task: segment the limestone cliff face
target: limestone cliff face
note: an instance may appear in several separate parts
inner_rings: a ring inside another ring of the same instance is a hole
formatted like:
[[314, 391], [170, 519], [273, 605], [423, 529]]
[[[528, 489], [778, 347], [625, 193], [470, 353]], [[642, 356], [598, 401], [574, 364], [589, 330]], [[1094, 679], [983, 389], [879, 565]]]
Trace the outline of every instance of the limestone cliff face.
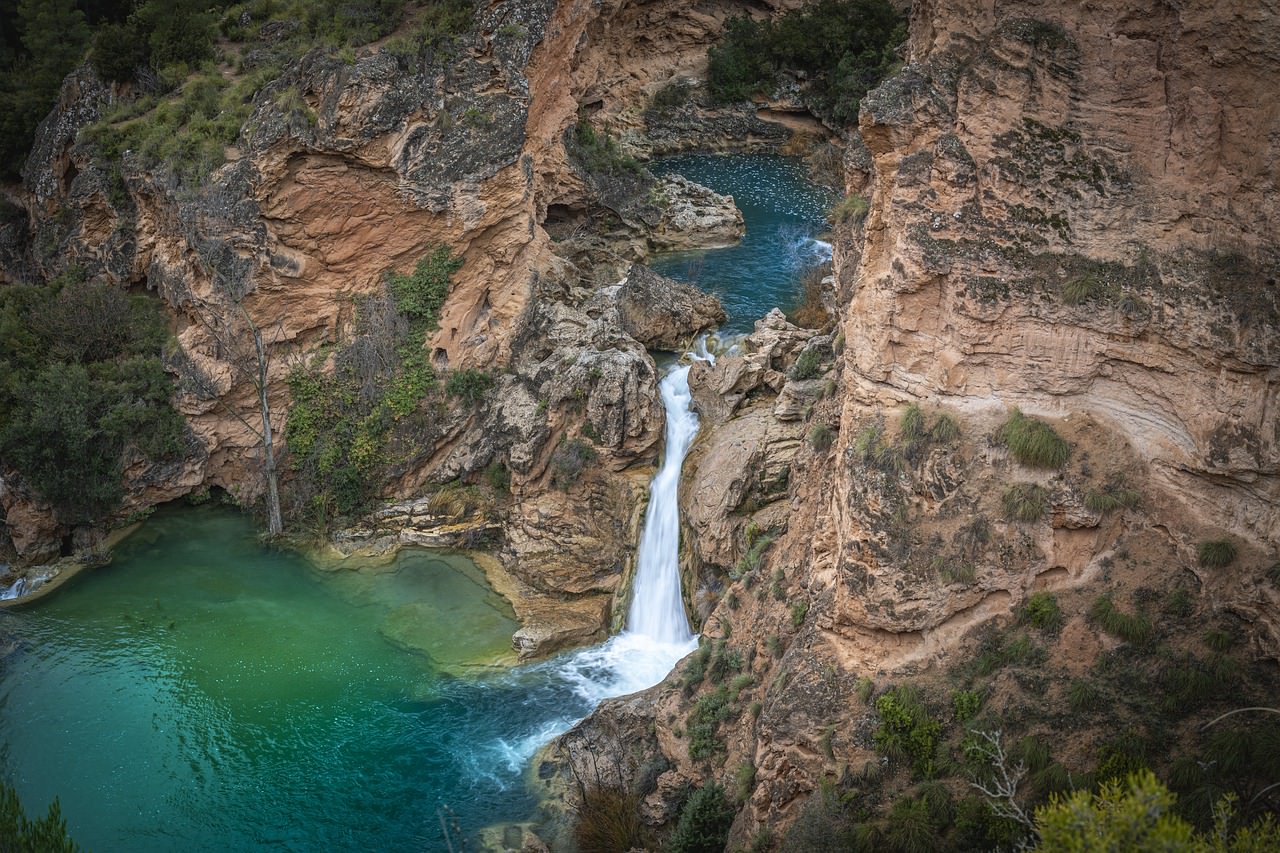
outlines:
[[1151, 463], [1157, 480], [1188, 503], [1206, 528], [1219, 528], [1275, 546], [1280, 543], [1280, 413], [1276, 369], [1280, 364], [1280, 297], [1273, 159], [1280, 114], [1263, 92], [1280, 66], [1275, 15], [1254, 4], [1074, 4], [921, 2], [913, 7], [910, 65], [865, 101], [860, 126], [871, 162], [849, 174], [849, 185], [872, 199], [863, 253], [840, 270], [853, 298], [842, 314], [857, 401], [926, 398], [977, 411], [1010, 404], [1048, 415], [1089, 412], [1123, 433]]

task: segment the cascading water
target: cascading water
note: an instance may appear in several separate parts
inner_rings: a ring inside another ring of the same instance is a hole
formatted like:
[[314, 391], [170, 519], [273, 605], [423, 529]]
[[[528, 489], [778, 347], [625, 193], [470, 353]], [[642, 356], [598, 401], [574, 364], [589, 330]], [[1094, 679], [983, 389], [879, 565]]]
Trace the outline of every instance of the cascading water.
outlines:
[[666, 412], [666, 444], [664, 462], [652, 482], [648, 507], [638, 557], [638, 566], [628, 618], [627, 630], [650, 638], [658, 642], [678, 645], [687, 644], [692, 637], [684, 609], [678, 565], [679, 535], [678, 487], [684, 458], [698, 429], [698, 418], [690, 408], [691, 394], [688, 384], [689, 365], [673, 368], [659, 385]]

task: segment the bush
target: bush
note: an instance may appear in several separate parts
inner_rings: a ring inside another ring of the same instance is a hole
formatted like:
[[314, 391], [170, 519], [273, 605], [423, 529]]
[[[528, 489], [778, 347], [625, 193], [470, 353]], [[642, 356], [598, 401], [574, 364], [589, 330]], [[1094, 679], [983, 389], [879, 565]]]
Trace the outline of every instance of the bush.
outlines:
[[964, 723], [974, 718], [982, 706], [982, 696], [976, 690], [957, 690], [952, 693], [952, 703], [954, 715], [957, 722]]
[[1047, 493], [1045, 489], [1037, 484], [1019, 483], [1006, 488], [1002, 494], [1002, 506], [1006, 518], [1022, 522], [1031, 522], [1039, 520], [1043, 515], [1046, 507]]
[[470, 368], [452, 372], [446, 382], [445, 389], [447, 394], [464, 402], [473, 407], [483, 400], [495, 383], [495, 377], [488, 371]]
[[491, 487], [495, 491], [504, 494], [509, 492], [511, 480], [510, 472], [504, 463], [499, 460], [493, 460], [485, 469], [485, 477]]
[[805, 801], [797, 816], [788, 829], [779, 849], [784, 853], [844, 853], [855, 848], [851, 847], [854, 824], [848, 808], [833, 785], [823, 779], [819, 789], [812, 792]]
[[597, 452], [588, 442], [575, 438], [563, 440], [551, 457], [552, 485], [562, 490], [566, 490], [579, 480], [585, 469], [596, 461], [598, 457]]
[[941, 733], [941, 725], [930, 717], [917, 692], [911, 688], [900, 685], [885, 693], [875, 703], [881, 722], [873, 737], [877, 750], [893, 759], [908, 761], [917, 777], [930, 778], [934, 775], [936, 750]]
[[437, 327], [439, 311], [443, 304], [450, 288], [451, 276], [460, 269], [463, 263], [462, 259], [453, 257], [448, 248], [438, 244], [426, 255], [418, 261], [412, 274], [408, 276], [393, 272], [388, 274], [387, 285], [398, 310], [409, 318], [411, 323], [425, 330], [433, 330]]
[[167, 334], [158, 303], [145, 297], [128, 297], [109, 285], [85, 283], [73, 272], [43, 287], [12, 286], [0, 289], [0, 457], [16, 468], [65, 523], [99, 522], [105, 518], [123, 498], [122, 463], [130, 447], [156, 462], [180, 456], [185, 447], [185, 426], [171, 404], [173, 386], [159, 356]]
[[1199, 565], [1208, 568], [1222, 568], [1233, 562], [1237, 555], [1236, 545], [1228, 540], [1213, 540], [1199, 543], [1197, 547], [1197, 554]]
[[939, 826], [935, 822], [928, 803], [922, 798], [901, 797], [893, 803], [886, 824], [885, 835], [892, 848], [900, 853], [932, 853], [938, 848], [939, 842], [938, 834]]
[[1021, 464], [1031, 467], [1056, 470], [1064, 466], [1070, 455], [1070, 447], [1049, 425], [1035, 419], [1027, 417], [1016, 407], [996, 434], [997, 440], [1008, 448], [1015, 459]]
[[708, 50], [708, 86], [714, 99], [723, 103], [745, 100], [757, 92], [773, 89], [775, 73], [784, 69], [804, 72], [808, 81], [803, 97], [813, 111], [840, 124], [856, 121], [860, 99], [897, 65], [896, 46], [905, 39], [905, 21], [887, 0], [819, 0], [808, 5], [788, 12], [772, 20], [756, 21], [743, 17], [728, 20], [722, 41]]
[[643, 169], [634, 158], [623, 153], [613, 138], [606, 132], [598, 132], [584, 116], [574, 127], [569, 146], [571, 152], [587, 172], [594, 175], [611, 176], [637, 176], [643, 174]]
[[685, 804], [667, 846], [668, 853], [722, 853], [735, 812], [726, 795], [722, 786], [715, 782], [711, 782], [694, 791]]
[[809, 608], [809, 604], [807, 600], [801, 600], [793, 603], [790, 609], [791, 623], [794, 628], [798, 628], [803, 624]]
[[815, 378], [823, 372], [821, 367], [822, 361], [821, 354], [817, 348], [810, 348], [802, 352], [789, 372], [790, 379], [799, 380], [805, 380]]
[[1038, 592], [1029, 597], [1020, 609], [1018, 616], [1019, 624], [1030, 624], [1036, 627], [1049, 632], [1055, 632], [1060, 629], [1064, 620], [1061, 610], [1054, 596], [1047, 592]]

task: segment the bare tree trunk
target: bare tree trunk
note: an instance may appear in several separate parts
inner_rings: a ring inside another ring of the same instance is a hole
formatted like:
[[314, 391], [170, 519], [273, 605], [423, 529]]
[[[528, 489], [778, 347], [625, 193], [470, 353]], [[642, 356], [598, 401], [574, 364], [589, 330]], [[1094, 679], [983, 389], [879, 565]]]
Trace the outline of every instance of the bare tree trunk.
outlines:
[[282, 535], [283, 527], [268, 399], [267, 370], [268, 363], [265, 348], [261, 334], [256, 325], [249, 320], [256, 350], [258, 371], [257, 386], [261, 410], [262, 430], [261, 436], [265, 455], [265, 468], [264, 472], [267, 484], [268, 533], [273, 537]]

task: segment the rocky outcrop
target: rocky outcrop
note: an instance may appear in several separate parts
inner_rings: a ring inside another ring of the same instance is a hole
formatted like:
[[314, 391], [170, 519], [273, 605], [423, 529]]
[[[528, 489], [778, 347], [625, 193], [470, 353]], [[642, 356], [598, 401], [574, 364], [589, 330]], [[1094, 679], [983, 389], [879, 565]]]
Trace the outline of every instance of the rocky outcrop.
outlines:
[[659, 179], [654, 189], [664, 202], [662, 219], [649, 236], [649, 242], [654, 251], [678, 251], [729, 246], [739, 242], [745, 230], [742, 215], [734, 204], [732, 197], [719, 194], [680, 175], [670, 174]]
[[650, 349], [680, 351], [686, 348], [694, 336], [723, 322], [726, 315], [717, 298], [694, 287], [660, 275], [639, 263], [631, 267], [627, 275], [619, 284], [601, 289], [592, 300], [592, 306], [603, 314], [616, 313], [617, 322], [634, 339]]

